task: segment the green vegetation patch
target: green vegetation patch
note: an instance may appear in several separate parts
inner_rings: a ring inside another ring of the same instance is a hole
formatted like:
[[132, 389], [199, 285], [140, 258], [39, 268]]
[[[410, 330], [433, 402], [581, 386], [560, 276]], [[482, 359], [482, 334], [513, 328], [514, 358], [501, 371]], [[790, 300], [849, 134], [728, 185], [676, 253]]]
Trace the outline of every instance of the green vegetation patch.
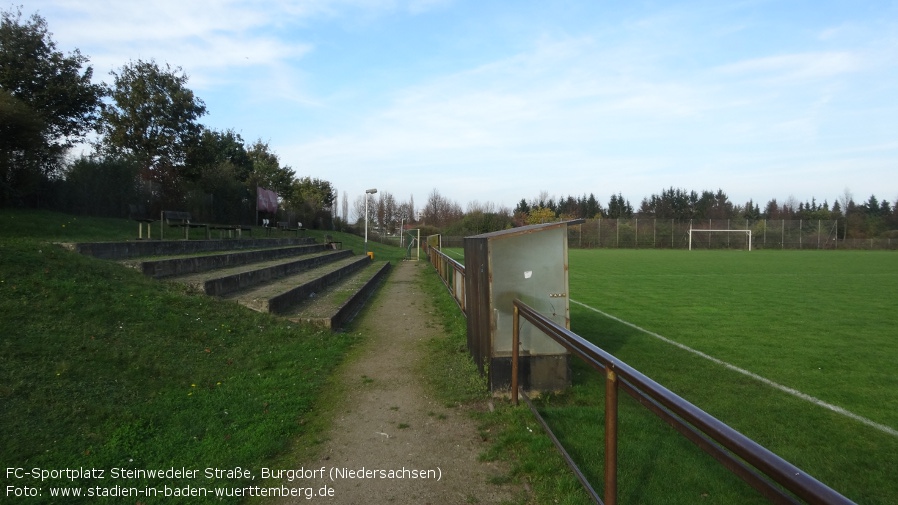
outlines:
[[[117, 264], [77, 255], [45, 240], [116, 236], [123, 221], [90, 221], [103, 229], [65, 236], [39, 228], [32, 232], [40, 238], [27, 237], [36, 224], [62, 216], [3, 212], [0, 221], [5, 224], [20, 219], [30, 224], [5, 228], [0, 243], [0, 360], [0, 460], [13, 467], [58, 469], [63, 468], [134, 469], [170, 468], [207, 469], [257, 469], [291, 449], [291, 442], [307, 430], [305, 419], [330, 375], [357, 337], [318, 331], [208, 297], [190, 294], [179, 285], [154, 281]], [[234, 486], [249, 483], [232, 472], [210, 479], [175, 484]], [[121, 483], [136, 487], [172, 485], [171, 481], [144, 478]], [[76, 486], [106, 485], [90, 479], [62, 480], [42, 484]], [[52, 502], [45, 492], [42, 501]]]
[[431, 389], [443, 402], [450, 406], [469, 402], [485, 400], [489, 396], [485, 377], [481, 377], [476, 366], [467, 350], [467, 323], [463, 313], [431, 267], [427, 266], [420, 271], [419, 281], [434, 308], [435, 318], [427, 324], [439, 325], [443, 332], [441, 337], [431, 339], [426, 342], [428, 359], [424, 360], [422, 367]]
[[[898, 299], [898, 264], [893, 253], [872, 252], [596, 251], [572, 250], [570, 275], [572, 299], [738, 367], [890, 427], [898, 427], [894, 406], [898, 401], [898, 376], [891, 365], [898, 352], [894, 331], [898, 316], [892, 308]], [[777, 389], [572, 302], [572, 329], [673, 391], [859, 503], [895, 503], [898, 489], [890, 473], [898, 464], [898, 437]], [[654, 475], [670, 475], [668, 503], [694, 503], [696, 494], [712, 502], [729, 503], [734, 497], [720, 494], [723, 489], [737, 489], [715, 474], [712, 461], [692, 448], [673, 449], [681, 443], [649, 440], [664, 436], [665, 426], [653, 430], [650, 413], [622, 404], [621, 495], [639, 501], [649, 487], [624, 480], [625, 473], [652, 470]], [[602, 463], [599, 454], [590, 454], [591, 447], [603, 436], [603, 427], [586, 428], [576, 420], [578, 408], [588, 408], [601, 417], [603, 397], [602, 376], [575, 362], [575, 388], [542, 407], [586, 471], [600, 483]], [[669, 462], [652, 454], [652, 446], [667, 447], [677, 456]], [[754, 493], [746, 489], [736, 502], [753, 500]], [[700, 482], [689, 484], [697, 475], [703, 476]]]

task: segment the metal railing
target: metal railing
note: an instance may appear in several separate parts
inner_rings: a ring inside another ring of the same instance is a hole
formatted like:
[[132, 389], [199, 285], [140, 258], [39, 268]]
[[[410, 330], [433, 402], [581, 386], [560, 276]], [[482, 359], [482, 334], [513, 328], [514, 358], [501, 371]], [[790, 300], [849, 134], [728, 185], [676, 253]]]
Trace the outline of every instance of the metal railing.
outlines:
[[426, 253], [430, 262], [436, 269], [441, 279], [453, 297], [460, 308], [463, 314], [465, 314], [466, 301], [465, 294], [465, 267], [457, 261], [451, 258], [437, 248], [426, 246]]
[[624, 391], [714, 458], [730, 471], [741, 478], [773, 503], [802, 503], [798, 499], [811, 504], [852, 504], [853, 502], [752, 440], [652, 380], [615, 357], [567, 329], [558, 325], [517, 299], [513, 303], [512, 380], [512, 400], [517, 405], [519, 394], [523, 396], [533, 412], [580, 481], [597, 503], [603, 503], [584, 475], [570, 457], [525, 394], [518, 387], [518, 366], [521, 317], [592, 367], [605, 374], [605, 437], [604, 504], [611, 505], [617, 504], [617, 446], [618, 388]]

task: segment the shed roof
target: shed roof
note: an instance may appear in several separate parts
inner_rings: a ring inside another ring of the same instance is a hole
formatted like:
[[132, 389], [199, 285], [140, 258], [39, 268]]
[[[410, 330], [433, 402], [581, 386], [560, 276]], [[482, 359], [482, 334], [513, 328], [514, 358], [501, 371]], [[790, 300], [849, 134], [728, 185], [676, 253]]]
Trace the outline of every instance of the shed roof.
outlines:
[[489, 239], [492, 238], [503, 238], [513, 236], [528, 234], [570, 225], [582, 224], [585, 221], [581, 219], [579, 220], [573, 220], [539, 224], [529, 225], [509, 229], [470, 236], [465, 238]]

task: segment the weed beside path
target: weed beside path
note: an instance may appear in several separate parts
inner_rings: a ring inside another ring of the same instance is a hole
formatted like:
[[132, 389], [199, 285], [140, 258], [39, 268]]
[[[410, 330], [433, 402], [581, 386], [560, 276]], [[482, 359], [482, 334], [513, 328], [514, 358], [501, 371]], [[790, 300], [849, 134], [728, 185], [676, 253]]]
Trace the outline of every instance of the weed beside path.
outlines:
[[[428, 297], [423, 293], [416, 276], [428, 266], [424, 263], [401, 262], [353, 329], [366, 339], [362, 349], [344, 365], [339, 381], [344, 394], [333, 407], [334, 421], [316, 460], [295, 466], [325, 471], [292, 485], [317, 490], [329, 485], [333, 494], [327, 503], [442, 503], [498, 503], [511, 501], [522, 492], [513, 485], [495, 483], [507, 481], [506, 472], [498, 463], [478, 461], [485, 447], [476, 425], [464, 409], [446, 404], [429, 393], [423, 382], [420, 363], [424, 356], [424, 344], [440, 334], [439, 323], [434, 320]], [[293, 503], [306, 502], [304, 498], [294, 498]]]

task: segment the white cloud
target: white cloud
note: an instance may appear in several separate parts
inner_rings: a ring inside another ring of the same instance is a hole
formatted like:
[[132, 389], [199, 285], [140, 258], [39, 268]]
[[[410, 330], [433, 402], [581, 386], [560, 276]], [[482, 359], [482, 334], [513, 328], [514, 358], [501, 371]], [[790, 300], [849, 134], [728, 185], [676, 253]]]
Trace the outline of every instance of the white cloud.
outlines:
[[108, 72], [134, 60], [154, 60], [182, 67], [191, 77], [191, 84], [210, 85], [214, 72], [250, 66], [269, 65], [300, 58], [312, 49], [310, 44], [287, 42], [270, 33], [267, 28], [275, 24], [276, 13], [253, 2], [207, 0], [189, 1], [162, 0], [153, 2], [138, 2], [107, 0], [91, 0], [76, 2], [46, 2], [41, 11], [61, 45], [77, 47], [90, 56], [92, 65], [97, 69], [99, 78], [104, 78]]
[[184, 1], [170, 0], [160, 0], [152, 2], [137, 2], [109, 0], [90, 0], [78, 2], [54, 2], [53, 8], [66, 16], [64, 21], [54, 31], [70, 31], [78, 34], [78, 38], [89, 43], [124, 43], [131, 44], [141, 41], [187, 40], [196, 37], [203, 38], [215, 33], [238, 33], [268, 24], [271, 20], [270, 15], [244, 2], [209, 0]]
[[848, 51], [831, 51], [790, 54], [756, 58], [722, 66], [717, 69], [719, 73], [760, 79], [769, 82], [778, 84], [819, 79], [854, 73], [864, 69], [865, 63], [863, 59], [859, 54]]
[[414, 14], [418, 14], [439, 8], [443, 8], [451, 4], [453, 0], [409, 0], [407, 9]]

